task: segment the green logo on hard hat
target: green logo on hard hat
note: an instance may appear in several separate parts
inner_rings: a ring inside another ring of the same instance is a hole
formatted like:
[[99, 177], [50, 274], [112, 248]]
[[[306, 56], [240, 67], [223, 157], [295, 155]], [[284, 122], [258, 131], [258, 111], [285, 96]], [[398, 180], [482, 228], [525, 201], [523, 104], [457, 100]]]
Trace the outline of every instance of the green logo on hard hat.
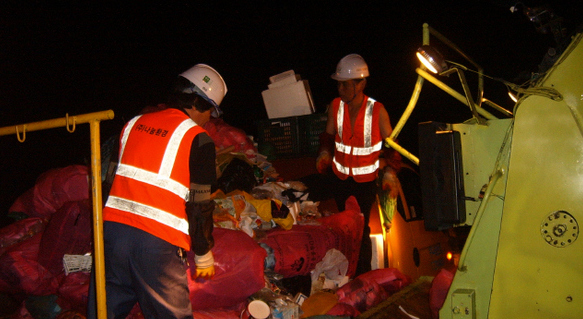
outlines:
[[205, 76], [203, 79], [203, 80], [205, 83], [209, 83], [210, 79], [208, 76]]

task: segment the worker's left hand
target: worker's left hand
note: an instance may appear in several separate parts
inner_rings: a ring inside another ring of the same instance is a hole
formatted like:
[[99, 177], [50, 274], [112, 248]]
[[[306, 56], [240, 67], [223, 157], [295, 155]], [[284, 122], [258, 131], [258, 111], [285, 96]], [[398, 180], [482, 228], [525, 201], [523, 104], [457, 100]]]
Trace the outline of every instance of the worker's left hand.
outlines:
[[209, 267], [205, 268], [201, 268], [197, 267], [196, 270], [196, 276], [197, 278], [201, 277], [205, 279], [210, 279], [214, 276], [215, 272], [214, 264]]
[[214, 276], [215, 272], [214, 263], [214, 259], [212, 251], [208, 251], [208, 253], [204, 255], [200, 256], [195, 254], [196, 274], [196, 278], [203, 277], [201, 278], [210, 279]]
[[396, 172], [391, 166], [385, 166], [382, 181], [382, 187], [383, 191], [387, 191], [389, 192], [389, 196], [394, 198], [398, 196], [399, 188], [399, 183]]

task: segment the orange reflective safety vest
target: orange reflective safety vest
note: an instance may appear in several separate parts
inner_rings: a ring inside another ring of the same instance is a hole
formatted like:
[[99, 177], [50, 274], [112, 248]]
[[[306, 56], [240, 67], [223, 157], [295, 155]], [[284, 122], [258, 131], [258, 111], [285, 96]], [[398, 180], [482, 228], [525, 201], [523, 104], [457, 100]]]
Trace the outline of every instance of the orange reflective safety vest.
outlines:
[[354, 128], [351, 127], [350, 117], [348, 107], [340, 98], [336, 98], [332, 104], [333, 110], [337, 116], [336, 121], [335, 152], [332, 166], [335, 173], [340, 179], [344, 180], [349, 176], [353, 177], [356, 182], [369, 182], [375, 180], [379, 164], [379, 158], [382, 147], [382, 138], [379, 125], [379, 115], [382, 104], [369, 97], [365, 96], [363, 103], [355, 121]]
[[119, 163], [109, 196], [103, 211], [103, 219], [136, 227], [179, 247], [190, 250], [191, 244], [189, 233], [189, 225], [185, 209], [185, 204], [189, 194], [190, 179], [189, 164], [190, 152], [193, 139], [204, 130], [179, 109], [167, 109], [159, 112], [145, 114], [135, 117], [125, 125], [120, 140], [120, 148]]

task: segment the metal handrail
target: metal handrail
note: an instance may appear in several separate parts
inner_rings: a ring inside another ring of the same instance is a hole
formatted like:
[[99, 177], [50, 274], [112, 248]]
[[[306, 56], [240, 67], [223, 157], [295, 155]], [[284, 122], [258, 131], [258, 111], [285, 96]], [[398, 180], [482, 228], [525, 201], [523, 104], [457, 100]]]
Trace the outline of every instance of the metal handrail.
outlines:
[[97, 112], [78, 115], [70, 117], [67, 113], [65, 117], [61, 118], [4, 127], [0, 128], [0, 136], [15, 134], [19, 142], [24, 142], [26, 138], [26, 132], [41, 130], [60, 127], [64, 127], [72, 134], [75, 130], [76, 124], [90, 123], [91, 157], [92, 196], [93, 212], [95, 276], [96, 280], [97, 314], [99, 319], [103, 319], [107, 318], [106, 304], [104, 252], [103, 243], [102, 197], [101, 172], [100, 126], [100, 121], [114, 119], [114, 112], [111, 110]]
[[467, 267], [465, 264], [465, 260], [470, 246], [471, 246], [476, 230], [484, 213], [485, 209], [487, 205], [492, 192], [500, 177], [502, 177], [505, 173], [504, 169], [498, 169], [493, 175], [485, 191], [484, 196], [475, 217], [474, 224], [470, 231], [466, 240], [466, 243], [460, 255], [458, 266], [458, 270], [463, 272], [467, 271]]

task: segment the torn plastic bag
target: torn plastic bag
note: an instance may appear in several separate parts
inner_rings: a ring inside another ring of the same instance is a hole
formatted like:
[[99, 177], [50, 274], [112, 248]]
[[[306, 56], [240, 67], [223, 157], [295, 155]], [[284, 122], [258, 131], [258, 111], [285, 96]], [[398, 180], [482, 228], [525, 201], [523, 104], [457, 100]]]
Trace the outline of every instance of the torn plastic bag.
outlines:
[[282, 202], [276, 199], [262, 199], [254, 200], [248, 200], [256, 209], [257, 213], [262, 221], [269, 222], [274, 221], [277, 225], [286, 230], [290, 230], [292, 228], [294, 219], [290, 212], [288, 207], [282, 204]]
[[[348, 268], [348, 259], [338, 250], [333, 248], [333, 249], [328, 250], [322, 261], [316, 264], [315, 268], [311, 273], [311, 277], [313, 290], [324, 289], [331, 289], [335, 291], [338, 287], [340, 287], [348, 281], [348, 277], [346, 275]], [[322, 287], [315, 287], [319, 281], [320, 274], [324, 274], [324, 278], [325, 280]]]
[[251, 194], [253, 188], [257, 185], [257, 181], [254, 172], [253, 168], [250, 164], [243, 160], [235, 157], [229, 163], [223, 171], [220, 177], [217, 181], [218, 188], [222, 190], [226, 194], [236, 190], [241, 190]]

